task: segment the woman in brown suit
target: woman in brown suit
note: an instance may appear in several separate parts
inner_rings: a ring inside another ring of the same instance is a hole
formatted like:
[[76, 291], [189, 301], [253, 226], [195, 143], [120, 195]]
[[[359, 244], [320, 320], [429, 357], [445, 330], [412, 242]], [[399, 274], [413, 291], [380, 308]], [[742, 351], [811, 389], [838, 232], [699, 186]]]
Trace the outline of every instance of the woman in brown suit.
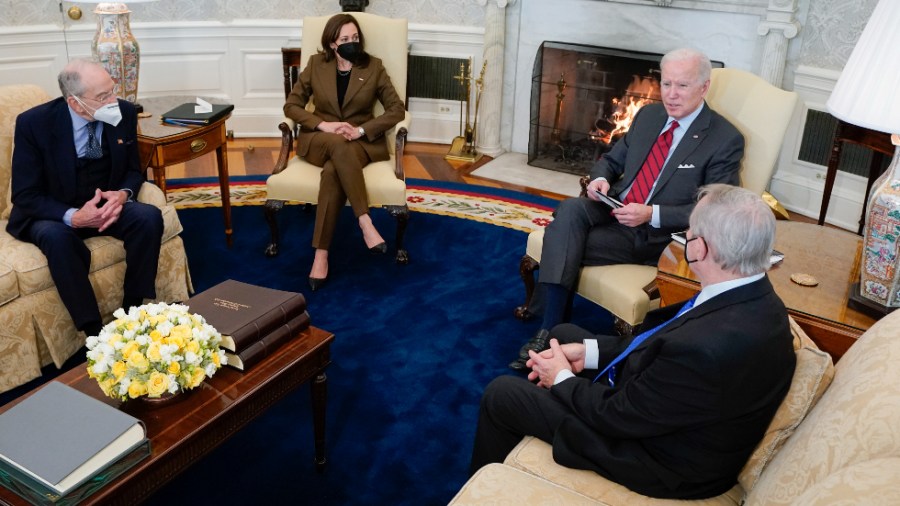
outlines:
[[[325, 282], [328, 272], [328, 251], [340, 210], [348, 199], [358, 221], [367, 248], [374, 253], [383, 253], [387, 250], [385, 242], [372, 223], [362, 170], [368, 163], [389, 159], [389, 153], [384, 133], [405, 117], [404, 103], [395, 90], [380, 59], [365, 53], [363, 35], [355, 18], [348, 14], [338, 14], [329, 19], [324, 29], [321, 40], [323, 51], [310, 57], [284, 107], [284, 114], [302, 126], [297, 139], [297, 153], [312, 164], [322, 167], [315, 226], [312, 243], [316, 254], [308, 280], [313, 291]], [[376, 118], [373, 113], [376, 99], [383, 104], [385, 112]], [[315, 110], [311, 113], [305, 108], [311, 97], [315, 97]]]

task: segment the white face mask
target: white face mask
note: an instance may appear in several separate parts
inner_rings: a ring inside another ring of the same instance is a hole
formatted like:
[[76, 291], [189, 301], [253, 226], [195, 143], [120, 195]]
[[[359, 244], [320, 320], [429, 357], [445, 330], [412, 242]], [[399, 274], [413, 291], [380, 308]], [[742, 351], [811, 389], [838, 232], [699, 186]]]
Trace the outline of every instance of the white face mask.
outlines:
[[103, 106], [97, 109], [93, 110], [82, 101], [81, 99], [74, 95], [71, 96], [85, 108], [90, 111], [92, 111], [92, 116], [95, 120], [104, 122], [112, 126], [117, 126], [122, 119], [122, 115], [117, 101], [113, 103], [103, 105]]

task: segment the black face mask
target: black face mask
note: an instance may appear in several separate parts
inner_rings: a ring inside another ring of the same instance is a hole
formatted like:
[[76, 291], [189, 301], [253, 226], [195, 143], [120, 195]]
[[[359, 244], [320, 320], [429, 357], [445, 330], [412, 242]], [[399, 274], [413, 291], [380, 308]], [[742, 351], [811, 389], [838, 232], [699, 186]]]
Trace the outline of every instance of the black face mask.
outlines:
[[337, 54], [354, 65], [359, 63], [364, 52], [360, 43], [358, 42], [348, 42], [337, 46], [336, 50]]

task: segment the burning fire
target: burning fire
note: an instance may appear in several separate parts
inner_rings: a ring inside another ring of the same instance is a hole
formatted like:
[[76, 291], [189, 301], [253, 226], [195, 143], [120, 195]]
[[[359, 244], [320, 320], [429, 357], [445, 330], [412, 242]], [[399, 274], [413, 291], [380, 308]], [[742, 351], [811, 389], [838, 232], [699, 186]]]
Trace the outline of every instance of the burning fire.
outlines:
[[[607, 117], [599, 117], [594, 126], [589, 133], [591, 140], [609, 144], [615, 139], [627, 132], [638, 110], [645, 105], [652, 102], [657, 102], [661, 100], [659, 85], [658, 81], [651, 77], [642, 77], [634, 76], [632, 82], [627, 88], [624, 96], [619, 99], [613, 99], [612, 104], [615, 110]], [[607, 128], [600, 128], [604, 124]]]

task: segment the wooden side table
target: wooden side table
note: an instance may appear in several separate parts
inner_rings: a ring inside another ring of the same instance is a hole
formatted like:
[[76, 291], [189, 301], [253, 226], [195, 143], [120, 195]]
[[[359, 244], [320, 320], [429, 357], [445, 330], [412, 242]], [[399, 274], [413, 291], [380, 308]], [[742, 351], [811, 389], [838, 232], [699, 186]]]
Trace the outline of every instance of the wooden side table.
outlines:
[[[141, 99], [145, 113], [151, 113], [150, 117], [140, 119], [138, 127], [138, 140], [140, 156], [143, 170], [152, 169], [154, 181], [166, 195], [165, 166], [183, 163], [215, 151], [216, 156], [227, 245], [232, 246], [232, 233], [229, 179], [226, 150], [227, 146], [227, 132], [225, 123], [230, 114], [210, 124], [188, 127], [178, 126], [161, 123], [161, 115], [181, 104], [194, 101], [194, 97], [182, 96], [166, 96]], [[211, 98], [211, 103], [222, 103]]]
[[865, 224], [866, 202], [873, 183], [883, 173], [883, 155], [893, 156], [894, 148], [889, 134], [868, 129], [839, 120], [833, 143], [831, 155], [828, 163], [825, 184], [820, 212], [818, 219], [818, 224], [823, 226], [842, 153], [843, 143], [848, 142], [860, 145], [874, 151], [868, 174], [868, 180], [864, 196], [863, 207], [857, 233], [861, 235]]
[[[788, 308], [788, 312], [813, 341], [837, 361], [865, 330], [876, 322], [869, 314], [847, 306], [854, 283], [859, 281], [859, 261], [862, 245], [861, 238], [849, 232], [807, 223], [777, 221], [775, 248], [785, 254], [784, 260], [771, 268], [768, 276], [776, 292]], [[700, 290], [699, 282], [683, 257], [683, 245], [673, 241], [661, 255], [658, 266], [657, 283], [663, 306], [688, 299]], [[820, 283], [814, 287], [801, 286], [789, 280], [792, 273], [811, 273]]]

